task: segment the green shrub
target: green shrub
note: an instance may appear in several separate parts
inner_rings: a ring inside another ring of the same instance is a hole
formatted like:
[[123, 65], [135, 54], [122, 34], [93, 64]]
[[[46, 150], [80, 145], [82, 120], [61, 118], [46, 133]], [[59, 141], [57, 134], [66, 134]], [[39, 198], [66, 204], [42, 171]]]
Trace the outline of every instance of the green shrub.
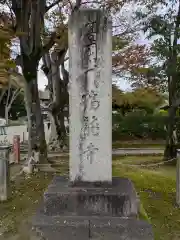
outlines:
[[144, 113], [136, 112], [132, 112], [123, 117], [120, 113], [113, 114], [113, 133], [112, 131], [114, 141], [121, 139], [137, 138], [158, 139], [165, 139], [166, 135], [166, 131], [164, 128], [167, 122], [167, 117], [159, 115], [144, 115]]

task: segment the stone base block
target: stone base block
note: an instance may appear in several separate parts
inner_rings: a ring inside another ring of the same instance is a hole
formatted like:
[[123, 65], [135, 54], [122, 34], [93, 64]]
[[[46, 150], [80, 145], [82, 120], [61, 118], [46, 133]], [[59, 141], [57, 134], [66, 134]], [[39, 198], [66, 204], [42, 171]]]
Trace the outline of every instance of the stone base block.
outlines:
[[54, 217], [45, 215], [38, 214], [33, 222], [33, 226], [35, 230], [39, 233], [40, 239], [47, 240], [90, 240], [88, 239], [95, 240], [141, 240], [153, 240], [153, 235], [151, 226], [148, 223], [134, 219], [128, 219], [113, 217], [91, 217], [87, 216], [82, 217], [74, 216], [64, 216], [62, 217], [58, 216]]
[[107, 218], [102, 217], [104, 218], [95, 218], [90, 220], [90, 239], [95, 240], [147, 240], [154, 240], [152, 228], [148, 223], [134, 219], [130, 219], [114, 218]]
[[37, 215], [33, 220], [33, 228], [36, 232], [40, 238], [38, 239], [49, 240], [88, 240], [89, 238], [89, 222], [86, 218], [80, 217], [75, 217], [77, 218], [72, 217], [48, 216], [41, 214], [37, 214]]
[[33, 220], [33, 227], [39, 234], [39, 239], [48, 240], [89, 240], [87, 239], [97, 240], [153, 240], [152, 227], [146, 222], [137, 220], [139, 201], [132, 183], [128, 179], [120, 178], [113, 178], [112, 183], [84, 183], [80, 182], [75, 184], [70, 183], [67, 178], [56, 176], [44, 194], [44, 201], [42, 206]]
[[56, 176], [53, 181], [49, 186], [47, 190], [44, 194], [44, 213], [50, 216], [57, 215], [66, 216], [70, 215], [77, 216], [107, 216], [130, 217], [136, 217], [138, 213], [139, 204], [139, 200], [133, 185], [131, 181], [127, 179], [121, 178], [113, 178], [112, 183], [76, 183], [75, 185], [70, 183], [67, 178], [63, 177]]

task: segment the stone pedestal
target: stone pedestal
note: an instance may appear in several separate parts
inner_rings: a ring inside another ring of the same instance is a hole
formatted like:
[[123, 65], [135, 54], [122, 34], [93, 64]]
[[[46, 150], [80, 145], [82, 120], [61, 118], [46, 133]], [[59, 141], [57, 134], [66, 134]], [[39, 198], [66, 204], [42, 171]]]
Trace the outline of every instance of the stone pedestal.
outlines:
[[44, 198], [43, 203], [37, 214], [33, 220], [33, 228], [46, 240], [84, 240], [88, 239], [105, 240], [122, 240], [127, 239], [136, 240], [153, 240], [152, 228], [149, 224], [143, 221], [138, 221], [137, 219], [139, 206], [139, 201], [132, 183], [128, 179], [120, 178], [112, 178], [112, 184], [108, 183], [76, 183], [75, 185], [69, 182], [67, 178], [57, 176], [49, 186], [47, 190], [44, 194]]
[[132, 184], [128, 179], [118, 178], [113, 178], [112, 184], [106, 183], [81, 183], [71, 184], [66, 178], [62, 177], [55, 177], [51, 185], [49, 185], [48, 190], [44, 194], [44, 213], [51, 216], [56, 215], [66, 216], [70, 215], [85, 216], [108, 216], [131, 217], [136, 217], [138, 210], [138, 199], [134, 188]]

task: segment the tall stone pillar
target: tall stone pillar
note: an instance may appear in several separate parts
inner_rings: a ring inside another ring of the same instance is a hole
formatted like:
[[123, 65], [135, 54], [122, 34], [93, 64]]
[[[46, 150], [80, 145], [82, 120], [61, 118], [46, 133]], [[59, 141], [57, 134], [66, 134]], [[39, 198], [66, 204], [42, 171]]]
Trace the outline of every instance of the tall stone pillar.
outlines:
[[69, 24], [69, 49], [70, 95], [70, 181], [107, 182], [112, 182], [112, 38], [111, 21], [103, 11], [87, 9], [79, 12], [75, 12], [70, 19]]

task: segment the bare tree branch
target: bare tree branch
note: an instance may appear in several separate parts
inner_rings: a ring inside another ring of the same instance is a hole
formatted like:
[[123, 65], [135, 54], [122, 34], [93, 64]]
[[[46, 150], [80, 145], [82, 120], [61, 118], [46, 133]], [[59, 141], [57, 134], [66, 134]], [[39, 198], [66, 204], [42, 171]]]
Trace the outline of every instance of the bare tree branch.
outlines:
[[[58, 72], [52, 73], [52, 68], [51, 70], [52, 65], [60, 66], [64, 61], [64, 58], [66, 54], [67, 50], [66, 48], [62, 48], [64, 49], [60, 49], [62, 50], [58, 52], [55, 51], [51, 53], [51, 58], [49, 54], [44, 55], [43, 58], [43, 65], [41, 69], [42, 69], [47, 78], [51, 78], [55, 76], [57, 73]], [[55, 58], [58, 56], [58, 59]]]
[[7, 89], [6, 88], [3, 88], [2, 92], [1, 90], [0, 100], [0, 104], [3, 98], [5, 93], [6, 93]]
[[82, 0], [76, 0], [76, 3], [74, 8], [73, 11], [77, 11], [80, 7], [82, 3]]
[[6, 2], [7, 7], [8, 6], [10, 13], [12, 23], [12, 27], [15, 27], [16, 23], [15, 25], [15, 20], [12, 8], [11, 7], [9, 2], [7, 0]]
[[9, 99], [10, 95], [9, 97], [10, 89], [9, 87], [8, 92], [8, 98], [6, 102], [5, 111], [5, 115], [6, 121], [8, 124], [9, 112], [11, 108], [12, 104], [17, 97], [21, 91], [21, 89], [19, 88], [14, 91], [10, 101], [9, 103]]
[[69, 2], [71, 9], [72, 13], [78, 10], [79, 10], [79, 9], [82, 4], [86, 4], [88, 2], [82, 3], [82, 0], [76, 0], [76, 3], [74, 4], [72, 4], [70, 0], [67, 1]]
[[61, 0], [57, 0], [48, 6], [46, 6], [45, 11], [46, 13], [48, 11], [56, 5], [61, 2], [63, 1]]
[[51, 49], [51, 46], [52, 48], [55, 42], [56, 36], [57, 38], [56, 32], [53, 32], [51, 35], [50, 39], [47, 44], [46, 44], [43, 46], [41, 56], [42, 56]]
[[63, 76], [63, 79], [66, 85], [68, 85], [69, 81], [69, 72], [65, 69], [64, 65], [64, 61], [61, 65], [61, 72]]
[[[143, 27], [142, 27], [137, 24], [138, 25], [136, 25], [132, 27], [128, 27], [127, 29], [120, 33], [113, 34], [113, 36], [119, 36], [120, 37], [128, 34], [132, 34], [137, 32], [143, 30]], [[115, 25], [111, 27], [115, 28], [119, 28], [121, 26], [119, 25]]]
[[12, 81], [9, 81], [8, 86], [8, 95], [6, 101], [6, 107], [8, 107], [9, 100], [10, 96], [11, 82]]
[[69, 61], [69, 57], [66, 57], [64, 60], [65, 63], [68, 59]]
[[22, 64], [22, 60], [21, 55], [17, 55], [16, 59], [15, 57], [15, 62], [17, 66], [22, 66], [20, 67], [24, 66]]
[[72, 0], [68, 0], [69, 6], [70, 4], [71, 12], [73, 9], [73, 5], [71, 1]]
[[21, 91], [21, 88], [16, 89], [13, 93], [13, 95], [9, 104], [8, 107], [10, 109], [12, 104], [17, 97]]

